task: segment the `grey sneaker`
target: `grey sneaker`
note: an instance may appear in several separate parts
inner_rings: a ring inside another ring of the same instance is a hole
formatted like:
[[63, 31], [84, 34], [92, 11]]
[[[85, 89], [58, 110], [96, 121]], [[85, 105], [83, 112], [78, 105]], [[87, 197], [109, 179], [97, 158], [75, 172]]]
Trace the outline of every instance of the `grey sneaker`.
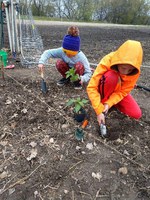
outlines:
[[74, 84], [74, 89], [80, 90], [81, 88], [82, 90], [82, 84], [81, 86], [80, 81], [76, 81], [72, 84]]
[[58, 86], [62, 86], [70, 82], [70, 79], [68, 78], [64, 78], [60, 79], [57, 83]]

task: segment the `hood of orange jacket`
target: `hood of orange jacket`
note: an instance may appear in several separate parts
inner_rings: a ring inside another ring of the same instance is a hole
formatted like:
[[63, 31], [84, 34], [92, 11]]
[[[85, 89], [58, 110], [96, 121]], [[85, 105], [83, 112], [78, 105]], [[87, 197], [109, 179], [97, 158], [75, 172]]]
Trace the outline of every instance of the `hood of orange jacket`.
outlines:
[[111, 107], [119, 102], [126, 96], [127, 96], [134, 87], [138, 78], [140, 74], [140, 67], [142, 63], [143, 53], [142, 47], [140, 42], [133, 40], [128, 40], [120, 46], [115, 52], [112, 52], [104, 57], [102, 59], [98, 65], [87, 87], [87, 91], [89, 98], [96, 113], [98, 116], [104, 110], [104, 106], [101, 102], [101, 96], [99, 92], [99, 82], [103, 74], [109, 70], [113, 70], [118, 71], [118, 69], [117, 65], [120, 64], [128, 64], [132, 65], [135, 69], [131, 73], [127, 75], [119, 74], [121, 81], [121, 82], [120, 86], [116, 87], [116, 90], [111, 94], [109, 98], [105, 103], [106, 103]]
[[110, 67], [112, 69], [117, 69], [116, 65], [119, 64], [129, 64], [133, 66], [135, 68], [132, 73], [128, 75], [128, 76], [140, 73], [140, 67], [142, 62], [143, 52], [141, 45], [141, 43], [137, 41], [129, 40], [128, 40], [120, 46], [118, 50], [114, 52], [114, 54], [111, 60]]

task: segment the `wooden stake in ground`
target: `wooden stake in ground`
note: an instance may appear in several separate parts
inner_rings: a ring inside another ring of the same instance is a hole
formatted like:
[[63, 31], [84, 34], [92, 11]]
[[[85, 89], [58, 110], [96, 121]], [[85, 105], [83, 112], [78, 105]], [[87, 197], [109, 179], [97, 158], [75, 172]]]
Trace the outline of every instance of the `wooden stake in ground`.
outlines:
[[3, 58], [4, 57], [0, 56], [0, 65], [2, 78], [4, 80], [5, 79], [4, 76], [4, 69]]

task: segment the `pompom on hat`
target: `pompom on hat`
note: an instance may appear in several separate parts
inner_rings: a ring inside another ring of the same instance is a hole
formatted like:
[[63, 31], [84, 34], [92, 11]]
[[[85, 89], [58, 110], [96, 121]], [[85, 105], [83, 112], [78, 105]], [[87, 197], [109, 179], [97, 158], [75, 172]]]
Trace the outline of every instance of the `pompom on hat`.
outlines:
[[72, 51], [79, 51], [80, 49], [80, 37], [78, 36], [73, 36], [68, 34], [64, 36], [62, 46], [64, 49]]

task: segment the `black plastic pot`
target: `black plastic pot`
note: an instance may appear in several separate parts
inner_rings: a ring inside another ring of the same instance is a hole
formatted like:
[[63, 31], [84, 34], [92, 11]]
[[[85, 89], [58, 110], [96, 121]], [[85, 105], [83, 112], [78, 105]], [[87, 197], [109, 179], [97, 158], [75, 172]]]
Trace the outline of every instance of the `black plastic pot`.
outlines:
[[74, 113], [74, 117], [77, 122], [81, 122], [84, 121], [84, 120], [86, 116], [86, 112], [83, 108], [81, 109], [80, 109], [79, 113]]

